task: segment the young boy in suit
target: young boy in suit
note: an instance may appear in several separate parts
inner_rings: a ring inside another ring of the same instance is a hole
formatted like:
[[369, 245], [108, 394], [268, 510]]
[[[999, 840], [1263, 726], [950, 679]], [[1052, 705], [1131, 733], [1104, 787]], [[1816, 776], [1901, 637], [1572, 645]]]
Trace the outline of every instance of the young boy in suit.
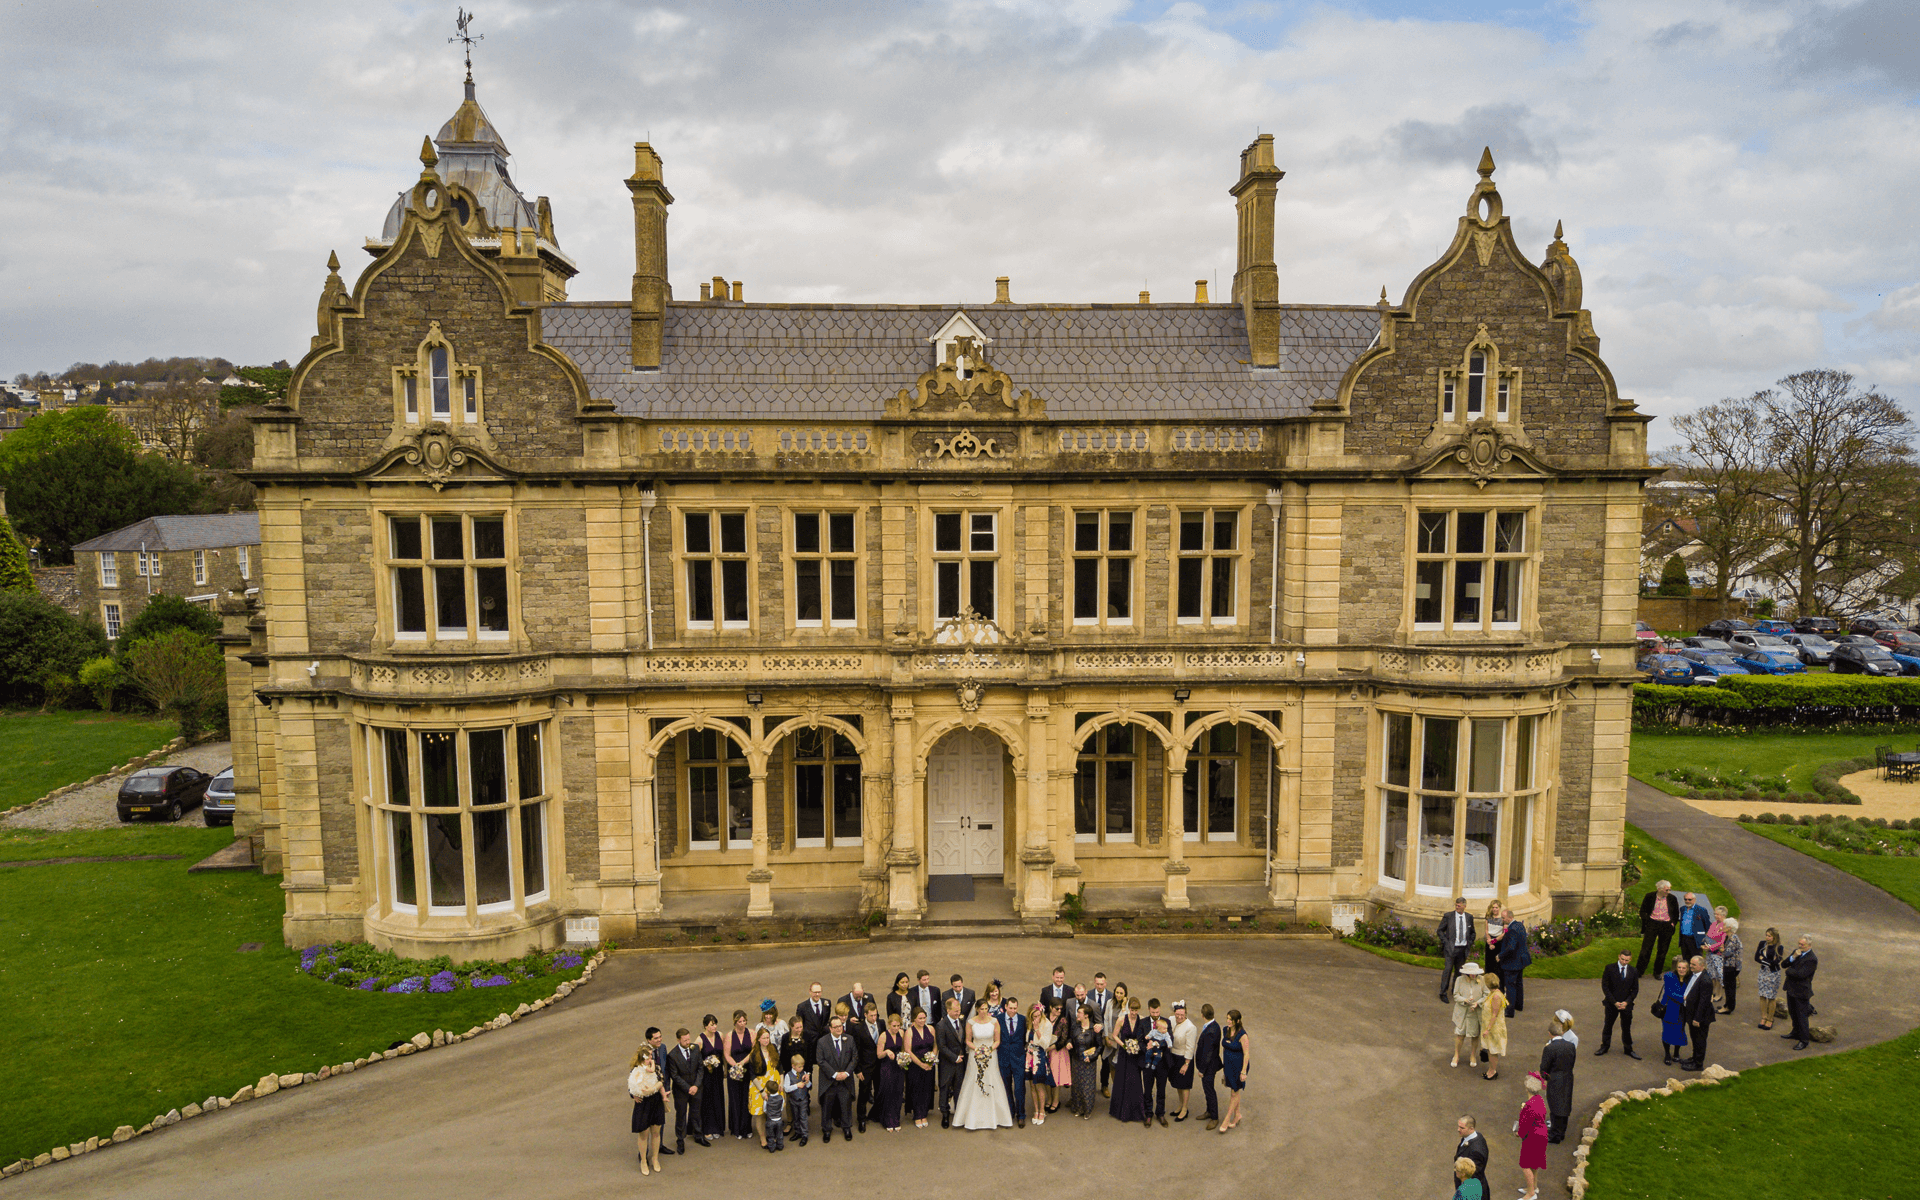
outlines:
[[770, 1152], [776, 1152], [784, 1149], [783, 1122], [785, 1103], [782, 1089], [768, 1089], [764, 1102], [764, 1116], [766, 1128], [766, 1149]]
[[802, 1053], [794, 1053], [791, 1057], [791, 1069], [783, 1076], [782, 1087], [786, 1101], [785, 1121], [788, 1130], [792, 1131], [796, 1145], [805, 1146], [808, 1141], [808, 1120], [811, 1094], [812, 1074]]

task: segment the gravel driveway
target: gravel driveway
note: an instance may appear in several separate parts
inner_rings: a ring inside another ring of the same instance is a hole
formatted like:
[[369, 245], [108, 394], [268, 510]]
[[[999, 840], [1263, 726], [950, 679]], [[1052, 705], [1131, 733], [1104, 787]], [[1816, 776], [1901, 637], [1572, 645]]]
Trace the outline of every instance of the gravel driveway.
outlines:
[[[73, 791], [50, 803], [0, 820], [2, 827], [53, 830], [108, 828], [120, 825], [114, 800], [126, 776], [121, 773], [99, 783]], [[190, 766], [212, 775], [233, 764], [231, 742], [203, 744], [188, 748], [164, 760], [167, 765], [180, 764]], [[179, 824], [202, 824], [203, 819], [198, 804], [184, 813]]]

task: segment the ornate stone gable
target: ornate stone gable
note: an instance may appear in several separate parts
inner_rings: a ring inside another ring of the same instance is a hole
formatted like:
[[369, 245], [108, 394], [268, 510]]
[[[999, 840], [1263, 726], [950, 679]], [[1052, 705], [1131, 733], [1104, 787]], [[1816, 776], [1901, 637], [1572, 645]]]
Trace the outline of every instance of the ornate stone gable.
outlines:
[[988, 362], [988, 340], [963, 313], [958, 313], [928, 340], [943, 350], [940, 361], [920, 376], [913, 387], [903, 389], [886, 402], [887, 419], [948, 419], [971, 416], [987, 419], [1045, 419], [1046, 402], [1023, 390], [1017, 393], [1013, 380]]

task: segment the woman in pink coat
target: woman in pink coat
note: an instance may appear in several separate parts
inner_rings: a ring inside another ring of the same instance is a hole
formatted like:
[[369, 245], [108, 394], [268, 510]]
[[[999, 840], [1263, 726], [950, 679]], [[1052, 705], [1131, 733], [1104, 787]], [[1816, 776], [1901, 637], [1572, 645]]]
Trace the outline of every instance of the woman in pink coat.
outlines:
[[1535, 1171], [1545, 1168], [1549, 1127], [1548, 1116], [1542, 1094], [1544, 1082], [1539, 1073], [1529, 1073], [1525, 1081], [1525, 1088], [1529, 1094], [1519, 1113], [1514, 1133], [1523, 1140], [1518, 1164], [1526, 1180], [1524, 1194], [1519, 1200], [1539, 1200]]

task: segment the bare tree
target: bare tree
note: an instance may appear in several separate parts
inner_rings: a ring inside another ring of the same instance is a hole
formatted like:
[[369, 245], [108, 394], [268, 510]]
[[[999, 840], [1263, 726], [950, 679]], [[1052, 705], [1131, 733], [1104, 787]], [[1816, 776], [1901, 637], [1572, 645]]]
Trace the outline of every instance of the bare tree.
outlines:
[[1673, 424], [1681, 439], [1679, 446], [1660, 457], [1684, 486], [1680, 507], [1695, 525], [1694, 536], [1714, 574], [1722, 615], [1726, 615], [1735, 576], [1752, 572], [1779, 543], [1780, 527], [1777, 503], [1765, 492], [1770, 473], [1768, 435], [1758, 396], [1723, 400], [1674, 419]]
[[139, 401], [129, 414], [129, 424], [144, 444], [177, 461], [187, 461], [191, 455], [197, 433], [217, 416], [217, 392], [189, 386], [170, 386]]
[[1876, 534], [1884, 529], [1898, 499], [1906, 493], [1912, 469], [1912, 423], [1896, 402], [1876, 392], [1859, 390], [1849, 372], [1815, 369], [1793, 375], [1751, 398], [1765, 424], [1768, 471], [1762, 492], [1778, 507], [1782, 522], [1775, 572], [1793, 591], [1799, 613], [1816, 613], [1851, 595], [1861, 577], [1880, 572], [1882, 555]]

